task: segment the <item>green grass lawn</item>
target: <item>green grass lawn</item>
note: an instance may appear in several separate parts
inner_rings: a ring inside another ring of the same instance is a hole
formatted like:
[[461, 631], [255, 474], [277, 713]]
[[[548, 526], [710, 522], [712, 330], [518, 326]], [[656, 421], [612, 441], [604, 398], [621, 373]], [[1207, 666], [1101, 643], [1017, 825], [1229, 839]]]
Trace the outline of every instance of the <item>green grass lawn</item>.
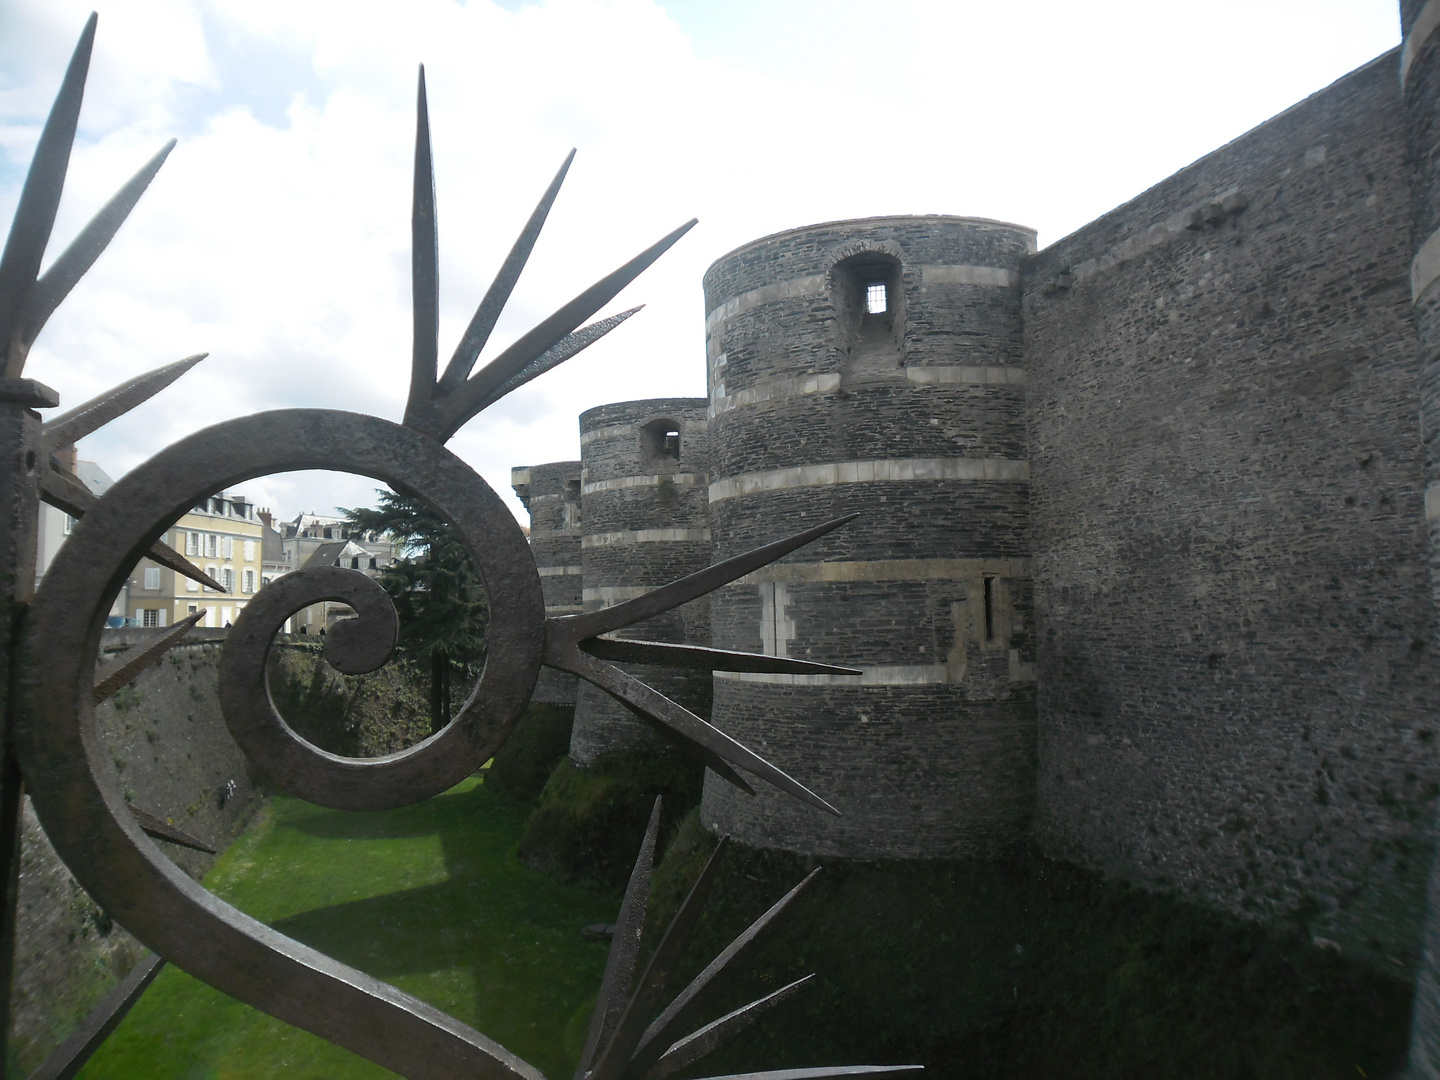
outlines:
[[[204, 882], [217, 895], [284, 933], [405, 990], [479, 1029], [557, 1080], [573, 1073], [605, 962], [608, 946], [581, 938], [582, 925], [615, 920], [620, 898], [568, 887], [521, 865], [513, 854], [530, 807], [487, 792], [475, 778], [424, 804], [387, 812], [353, 813], [326, 810], [289, 797], [270, 801], [244, 836], [222, 856]], [[81, 1074], [83, 1080], [126, 1078], [193, 1080], [286, 1077], [290, 1080], [386, 1077], [396, 1075], [221, 994], [171, 966], [167, 967]]]

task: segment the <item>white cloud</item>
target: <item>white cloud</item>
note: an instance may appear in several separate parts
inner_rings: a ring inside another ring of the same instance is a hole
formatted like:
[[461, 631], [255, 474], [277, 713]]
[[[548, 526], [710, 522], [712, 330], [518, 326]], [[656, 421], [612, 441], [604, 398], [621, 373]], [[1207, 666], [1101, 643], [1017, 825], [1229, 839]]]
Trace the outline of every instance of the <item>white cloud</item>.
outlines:
[[[693, 214], [702, 224], [606, 310], [647, 302], [647, 310], [587, 352], [474, 420], [450, 444], [507, 497], [510, 466], [579, 456], [576, 417], [587, 406], [638, 397], [704, 394], [702, 271], [728, 249], [769, 232], [826, 219], [882, 213], [958, 212], [1025, 222], [1051, 241], [1395, 43], [1399, 36], [1391, 0], [1219, 0], [1206, 8], [1138, 2], [1005, 4], [915, 0], [907, 7], [807, 0], [717, 5], [639, 0], [554, 0], [509, 11], [486, 2], [292, 3], [151, 1], [102, 13], [93, 75], [52, 252], [172, 133], [182, 141], [130, 222], [38, 341], [28, 369], [73, 404], [128, 376], [200, 350], [212, 357], [150, 404], [90, 439], [82, 449], [116, 476], [184, 434], [215, 421], [281, 405], [344, 408], [399, 419], [409, 364], [409, 201], [416, 63], [426, 62], [436, 157], [441, 253], [443, 363], [534, 202], [572, 144], [579, 156], [487, 357], [581, 289]], [[41, 122], [87, 10], [83, 3], [13, 0], [0, 19], [0, 194], [7, 219]], [[247, 484], [248, 493], [286, 513], [368, 501], [371, 482], [301, 476]]]

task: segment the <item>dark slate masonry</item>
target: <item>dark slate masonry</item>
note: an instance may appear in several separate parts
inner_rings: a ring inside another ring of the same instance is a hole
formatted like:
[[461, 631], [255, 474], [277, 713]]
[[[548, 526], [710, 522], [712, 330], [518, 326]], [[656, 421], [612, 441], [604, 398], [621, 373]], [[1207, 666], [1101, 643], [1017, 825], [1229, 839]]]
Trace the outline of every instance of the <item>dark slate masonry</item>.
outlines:
[[1040, 705], [1037, 839], [1048, 853], [1253, 917], [1304, 917], [1316, 933], [1403, 976], [1414, 972], [1437, 780], [1434, 645], [1409, 280], [1411, 213], [1404, 113], [1391, 52], [1042, 252], [1023, 269]]
[[[590, 409], [580, 416], [584, 526], [581, 541], [585, 611], [613, 606], [708, 565], [711, 544], [706, 522], [707, 430], [704, 399], [684, 398], [623, 402]], [[569, 756], [579, 766], [589, 765], [601, 754], [660, 744], [659, 737], [612, 698], [588, 683], [580, 682]], [[699, 600], [615, 634], [630, 639], [705, 644], [709, 643], [709, 601]], [[710, 679], [706, 675], [641, 665], [625, 665], [625, 669], [701, 716], [710, 716]]]
[[[1399, 62], [1400, 85], [1408, 124], [1412, 230], [1411, 292], [1420, 378], [1420, 431], [1425, 450], [1425, 515], [1429, 534], [1432, 590], [1440, 591], [1440, 442], [1435, 436], [1440, 419], [1440, 284], [1440, 142], [1440, 3], [1405, 0], [1401, 5], [1403, 40]], [[1434, 861], [1429, 890], [1429, 916], [1425, 927], [1418, 974], [1410, 1063], [1412, 1076], [1440, 1080], [1440, 860]]]
[[[708, 500], [709, 544], [674, 552], [657, 543], [586, 549], [584, 588], [653, 583], [854, 510], [861, 519], [711, 597], [709, 632], [714, 645], [856, 666], [863, 677], [716, 676], [712, 718], [847, 812], [831, 820], [765, 787], [752, 800], [708, 778], [701, 820], [752, 845], [859, 858], [991, 857], [1023, 843], [1112, 876], [1255, 919], [1304, 923], [1315, 940], [1403, 978], [1419, 977], [1411, 1074], [1440, 1080], [1440, 871], [1426, 912], [1440, 782], [1436, 615], [1440, 563], [1440, 0], [1404, 0], [1405, 43], [1038, 254], [1029, 229], [970, 217], [900, 217], [820, 224], [759, 239], [718, 260], [704, 277], [708, 382], [706, 488], [676, 486], [673, 503], [694, 514]], [[587, 532], [670, 527], [643, 490], [584, 496]], [[585, 431], [622, 426], [631, 453], [642, 411], [585, 417]], [[694, 621], [667, 630], [704, 641]]]
[[[513, 468], [510, 483], [530, 515], [530, 544], [540, 575], [547, 616], [560, 616], [582, 612], [581, 552], [581, 461], [568, 461]], [[575, 705], [577, 677], [546, 667], [541, 670], [532, 698], [536, 702]]]
[[716, 675], [713, 722], [797, 776], [846, 814], [833, 819], [763, 786], [755, 799], [708, 775], [701, 814], [706, 825], [752, 845], [851, 857], [992, 856], [1023, 842], [1033, 807], [1035, 712], [1019, 266], [1034, 245], [1033, 231], [993, 221], [928, 216], [831, 223], [768, 237], [722, 257], [705, 275], [711, 435], [710, 522], [716, 560], [856, 510], [857, 522], [715, 594], [711, 613], [715, 645], [855, 666], [862, 676]]

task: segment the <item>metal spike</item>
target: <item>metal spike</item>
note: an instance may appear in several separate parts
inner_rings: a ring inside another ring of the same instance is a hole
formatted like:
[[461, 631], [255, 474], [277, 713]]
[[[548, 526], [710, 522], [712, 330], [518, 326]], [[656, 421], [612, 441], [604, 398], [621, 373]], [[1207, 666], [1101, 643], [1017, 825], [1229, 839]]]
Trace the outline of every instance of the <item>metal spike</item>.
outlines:
[[72, 1080], [124, 1018], [165, 964], [165, 959], [147, 951], [125, 979], [90, 1012], [79, 1028], [42, 1062], [28, 1080]]
[[128, 803], [127, 807], [145, 833], [151, 837], [210, 854], [218, 854], [216, 849], [171, 824]]
[[917, 1065], [878, 1066], [863, 1065], [859, 1066], [837, 1066], [810, 1068], [799, 1068], [753, 1072], [698, 1078], [698, 1080], [815, 1080], [906, 1071], [922, 1071], [925, 1066]]
[[624, 707], [663, 738], [675, 745], [688, 755], [699, 760], [722, 779], [730, 783], [749, 796], [756, 795], [755, 789], [749, 784], [722, 758], [709, 749], [682, 737], [668, 727], [658, 722], [641, 709], [622, 699], [615, 699]]
[[433, 405], [438, 357], [438, 249], [435, 193], [424, 67], [420, 65], [418, 80], [412, 214], [412, 275], [413, 343], [411, 384], [405, 415], [406, 425], [428, 431]]
[[98, 498], [73, 474], [60, 468], [53, 460], [47, 468], [42, 469], [40, 479], [40, 492], [42, 500], [77, 518], [82, 517], [98, 502]]
[[176, 550], [167, 544], [157, 541], [147, 553], [147, 557], [165, 567], [170, 569], [215, 591], [223, 593], [227, 591], [225, 586], [199, 569]]
[[670, 583], [634, 599], [589, 613], [560, 617], [553, 621], [566, 624], [578, 640], [617, 630], [652, 617], [706, 594], [784, 556], [794, 550], [855, 519], [860, 514], [852, 513], [820, 524], [812, 528], [724, 561]]
[[573, 649], [552, 649], [549, 632], [560, 619], [551, 619], [547, 624], [546, 664], [577, 675], [627, 704], [651, 722], [669, 729], [677, 737], [752, 773], [774, 786], [827, 813], [841, 816], [838, 810], [783, 771], [693, 713], [622, 670]]
[[490, 398], [494, 391], [558, 343], [618, 293], [698, 222], [692, 219], [583, 292], [532, 329], [484, 367], [453, 395], [440, 404], [439, 414], [445, 439], [463, 423], [458, 417], [474, 415], [473, 403]]
[[663, 799], [656, 797], [645, 835], [627, 886], [588, 1035], [574, 1079], [582, 1080], [591, 1068], [600, 1045], [611, 1035], [629, 996], [640, 949], [644, 920], [647, 909]]
[[[646, 1030], [632, 1058], [632, 1071], [643, 1072], [670, 1052], [666, 1048], [676, 1041], [678, 1033], [695, 1020], [701, 995], [725, 970], [793, 901], [821, 870], [817, 867], [749, 926], [706, 966]], [[689, 1058], [684, 1064], [697, 1059]]]
[[13, 223], [0, 262], [0, 349], [4, 350], [4, 376], [15, 378], [22, 374], [28, 350], [22, 346], [22, 322], [53, 227], [74, 140], [97, 23], [97, 14], [90, 14], [42, 132], [18, 202]]
[[169, 650], [179, 644], [184, 637], [206, 614], [206, 609], [200, 609], [169, 629], [156, 634], [153, 641], [131, 658], [126, 660], [96, 683], [93, 690], [93, 703], [97, 705], [108, 699], [130, 682], [141, 672], [157, 661]]
[[573, 332], [483, 399], [472, 402], [463, 413], [454, 417], [454, 426], [456, 430], [477, 413], [522, 386], [576, 355], [606, 335], [636, 313], [643, 309], [644, 305], [638, 305], [631, 309], [595, 322]]
[[644, 1080], [665, 1080], [719, 1048], [724, 1043], [750, 1026], [766, 1012], [790, 998], [813, 978], [812, 974], [799, 979], [708, 1024], [670, 1046], [653, 1064], [647, 1062], [642, 1066], [638, 1060], [632, 1063], [632, 1074], [640, 1076]]
[[51, 453], [70, 445], [141, 404], [168, 386], [206, 357], [208, 353], [200, 353], [162, 367], [127, 381], [44, 424], [42, 430], [47, 451]]
[[[99, 500], [72, 474], [60, 469], [52, 462], [50, 467], [43, 470], [40, 479], [41, 496], [44, 501], [77, 518], [83, 517]], [[160, 564], [219, 592], [226, 592], [225, 587], [192, 564], [166, 543], [157, 541], [147, 553], [147, 557]]]
[[110, 243], [176, 144], [172, 138], [156, 155], [131, 178], [85, 227], [38, 281], [21, 316], [20, 335], [23, 349], [27, 352], [50, 316]]
[[622, 662], [717, 671], [784, 673], [807, 675], [833, 674], [858, 676], [864, 673], [857, 669], [776, 656], [661, 642], [596, 637], [584, 639], [580, 644], [582, 651], [611, 662]]
[[439, 396], [446, 396], [458, 390], [469, 376], [526, 264], [576, 153], [572, 148], [534, 210], [479, 305], [469, 325], [438, 384]]
[[621, 1080], [632, 1055], [648, 1025], [648, 1019], [663, 998], [668, 982], [703, 909], [730, 838], [726, 835], [720, 841], [656, 948], [609, 1042], [590, 1075], [590, 1080]]

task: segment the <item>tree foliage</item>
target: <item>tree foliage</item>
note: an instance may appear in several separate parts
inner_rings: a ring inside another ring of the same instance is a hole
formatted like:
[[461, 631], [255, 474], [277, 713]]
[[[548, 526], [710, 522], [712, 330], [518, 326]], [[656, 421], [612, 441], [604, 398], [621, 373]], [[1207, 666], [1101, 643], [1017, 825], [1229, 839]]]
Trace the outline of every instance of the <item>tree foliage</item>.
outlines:
[[432, 676], [431, 699], [432, 730], [437, 730], [447, 722], [451, 713], [450, 686], [455, 671], [464, 672], [483, 661], [489, 604], [476, 565], [456, 530], [441, 515], [419, 500], [381, 489], [377, 507], [342, 510], [353, 528], [387, 535], [400, 546], [401, 555], [378, 579], [396, 606], [400, 624], [400, 645], [411, 658], [429, 661]]

